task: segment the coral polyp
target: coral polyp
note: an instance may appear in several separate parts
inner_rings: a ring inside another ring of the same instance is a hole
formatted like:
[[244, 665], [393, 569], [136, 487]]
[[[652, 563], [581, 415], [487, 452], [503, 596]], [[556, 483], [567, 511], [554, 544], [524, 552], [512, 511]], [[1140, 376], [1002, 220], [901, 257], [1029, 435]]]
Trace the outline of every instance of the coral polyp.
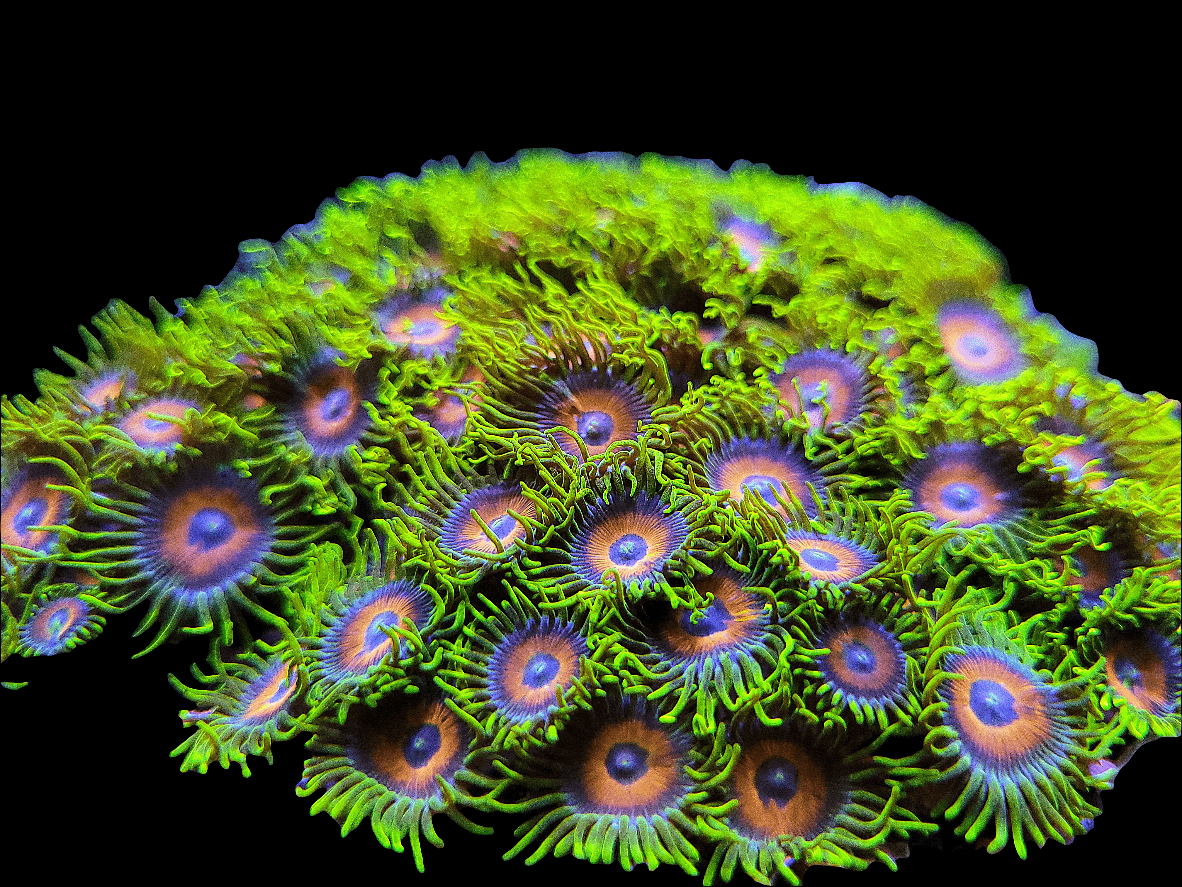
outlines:
[[197, 408], [196, 403], [176, 398], [153, 398], [141, 404], [120, 421], [119, 428], [130, 437], [133, 442], [142, 449], [167, 453], [179, 447], [184, 439], [184, 420], [188, 410]]
[[815, 349], [792, 355], [784, 363], [774, 381], [782, 408], [790, 415], [805, 416], [811, 432], [835, 431], [857, 419], [863, 411], [868, 398], [866, 393], [873, 385], [865, 369], [858, 364], [854, 358], [830, 349]]
[[425, 357], [445, 357], [453, 352], [461, 333], [461, 327], [447, 318], [443, 312], [448, 290], [438, 286], [422, 293], [402, 293], [393, 295], [381, 302], [374, 311], [374, 322], [389, 343], [408, 350], [413, 355]]
[[521, 807], [542, 810], [516, 830], [521, 840], [506, 854], [513, 857], [535, 842], [541, 842], [526, 861], [531, 864], [550, 852], [559, 857], [569, 853], [592, 862], [612, 863], [616, 859], [626, 871], [643, 862], [651, 870], [663, 863], [676, 865], [693, 875], [698, 854], [692, 842], [697, 830], [688, 815], [692, 804], [707, 797], [690, 754], [691, 737], [680, 729], [659, 724], [650, 708], [634, 699], [625, 702], [610, 695], [591, 708], [578, 711], [551, 747], [537, 754], [538, 761], [514, 776], [526, 798]]
[[955, 521], [961, 527], [1004, 524], [1020, 502], [1020, 475], [1006, 465], [1001, 454], [984, 445], [966, 442], [937, 445], [924, 454], [924, 458], [912, 466], [904, 483], [911, 492], [917, 509], [931, 513], [937, 525]]
[[[37, 371], [38, 393], [3, 398], [0, 629], [7, 730], [15, 746], [12, 797], [54, 797], [78, 746], [28, 741], [26, 724], [86, 724], [89, 762], [172, 755], [178, 797], [195, 781], [218, 786], [217, 835], [286, 823], [295, 783], [309, 851], [344, 864], [333, 833], [363, 832], [341, 845], [349, 860], [373, 851], [395, 875], [412, 867], [453, 879], [502, 855], [506, 874], [523, 865], [659, 867], [677, 880], [799, 882], [816, 866], [904, 871], [943, 847], [969, 846], [1028, 867], [1058, 849], [1087, 869], [1122, 797], [1134, 790], [1140, 763], [1182, 732], [1179, 557], [1182, 437], [1176, 400], [1124, 390], [1093, 346], [1034, 308], [1044, 300], [1009, 282], [1004, 259], [972, 232], [913, 200], [891, 200], [863, 186], [823, 186], [742, 164], [731, 170], [660, 158], [527, 152], [506, 163], [432, 164], [417, 178], [358, 179], [273, 243], [247, 240], [226, 279], [170, 308], [114, 302], [95, 317], [82, 359], [63, 354], [66, 372]], [[178, 695], [162, 707], [134, 682], [160, 661]], [[97, 661], [105, 649], [147, 655], [137, 663]], [[175, 729], [153, 747], [145, 730], [157, 722]], [[1169, 793], [1167, 762], [1156, 767], [1153, 790]]]
[[935, 629], [926, 674], [924, 722], [929, 728], [925, 745], [935, 757], [939, 798], [936, 808], [969, 842], [979, 840], [993, 853], [1012, 843], [1021, 858], [1026, 856], [1028, 839], [1041, 846], [1050, 838], [1065, 844], [1086, 831], [1100, 811], [1086, 796], [1094, 786], [1086, 775], [1097, 754], [1088, 750], [1089, 726], [1082, 707], [1095, 679], [1095, 669], [1059, 684], [1034, 671], [993, 615], [973, 616], [970, 596], [945, 612]]
[[572, 540], [571, 549], [572, 569], [584, 583], [594, 586], [603, 585], [605, 574], [614, 574], [621, 584], [650, 584], [659, 577], [666, 561], [677, 552], [686, 538], [688, 527], [683, 515], [667, 510], [660, 500], [643, 493], [635, 498], [622, 497], [590, 510], [583, 518], [582, 525]]
[[1014, 335], [1001, 317], [986, 304], [963, 301], [949, 301], [937, 310], [937, 324], [946, 355], [960, 378], [969, 383], [985, 383], [1002, 381], [1011, 378], [1020, 372], [1024, 364]]
[[822, 478], [797, 451], [778, 442], [760, 439], [738, 438], [711, 452], [705, 461], [705, 471], [711, 487], [719, 492], [728, 492], [735, 501], [741, 501], [749, 494], [758, 495], [775, 508], [780, 501], [796, 499], [806, 510], [815, 512], [813, 493], [823, 494]]
[[[574, 437], [581, 439], [590, 455], [600, 455], [615, 442], [633, 437], [639, 423], [649, 420], [648, 409], [635, 389], [625, 383], [594, 376], [577, 376], [547, 395], [539, 411], [543, 428], [564, 428]], [[561, 445], [569, 455], [576, 455], [578, 451], [572, 440]]]
[[3, 503], [0, 512], [0, 536], [5, 546], [44, 552], [55, 544], [57, 537], [52, 527], [66, 522], [69, 506], [69, 496], [55, 487], [66, 481], [59, 472], [49, 469], [28, 471], [15, 479], [3, 491]]

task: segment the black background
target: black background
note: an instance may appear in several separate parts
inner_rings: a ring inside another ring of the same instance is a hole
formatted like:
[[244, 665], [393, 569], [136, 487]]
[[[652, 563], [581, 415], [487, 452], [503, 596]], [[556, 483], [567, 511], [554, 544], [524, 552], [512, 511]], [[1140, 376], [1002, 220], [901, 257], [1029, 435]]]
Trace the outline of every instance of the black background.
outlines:
[[[30, 152], [10, 191], [3, 391], [33, 395], [32, 367], [63, 369], [51, 346], [84, 354], [75, 328], [115, 297], [143, 311], [150, 295], [166, 304], [220, 281], [234, 263], [239, 240], [277, 239], [288, 226], [311, 219], [319, 202], [359, 175], [416, 174], [423, 161], [452, 153], [465, 163], [476, 145], [498, 162], [532, 145], [711, 157], [725, 169], [738, 157], [822, 182], [860, 180], [888, 195], [909, 194], [976, 229], [1008, 258], [1011, 279], [1031, 288], [1036, 307], [1100, 346], [1100, 370], [1136, 393], [1155, 389], [1177, 398], [1176, 323], [1166, 315], [1178, 301], [1158, 230], [1159, 182], [1133, 146], [1064, 138], [993, 137], [971, 132], [920, 132], [903, 148], [884, 130], [852, 134], [837, 150], [819, 150], [805, 137], [741, 140], [722, 148], [716, 139], [655, 137], [646, 141], [538, 134], [522, 144], [342, 130], [330, 114], [271, 120], [262, 101], [248, 116], [228, 115], [217, 129], [103, 128], [78, 152]], [[189, 662], [204, 659], [203, 641], [162, 649], [136, 661], [128, 658], [144, 644], [130, 638], [139, 614], [113, 620], [101, 638], [66, 656], [5, 663], [4, 680], [30, 680], [31, 686], [3, 697], [4, 855], [53, 852], [59, 865], [84, 864], [88, 873], [140, 877], [313, 877], [377, 871], [413, 876], [413, 860], [380, 849], [365, 823], [343, 842], [329, 816], [308, 817], [311, 801], [295, 798], [303, 741], [278, 746], [274, 768], [261, 761], [246, 782], [234, 771], [181, 775], [167, 753], [185, 737], [175, 713], [185, 704], [166, 683], [167, 672], [186, 677]], [[1178, 742], [1156, 742], [1142, 749], [1106, 795], [1096, 829], [1067, 848], [1052, 844], [1020, 865], [1011, 849], [996, 856], [916, 850], [893, 877], [880, 865], [863, 874], [816, 868], [806, 878], [810, 885], [892, 883], [943, 876], [1079, 883], [1119, 875], [1131, 860], [1173, 855], [1178, 794]], [[618, 878], [620, 871], [549, 859], [530, 870], [497, 859], [512, 844], [511, 827], [501, 821], [493, 838], [472, 838], [442, 817], [436, 823], [448, 847], [427, 852], [428, 877], [514, 877], [518, 883], [553, 883], [555, 879]], [[627, 883], [695, 883], [664, 865], [656, 873], [634, 872]]]

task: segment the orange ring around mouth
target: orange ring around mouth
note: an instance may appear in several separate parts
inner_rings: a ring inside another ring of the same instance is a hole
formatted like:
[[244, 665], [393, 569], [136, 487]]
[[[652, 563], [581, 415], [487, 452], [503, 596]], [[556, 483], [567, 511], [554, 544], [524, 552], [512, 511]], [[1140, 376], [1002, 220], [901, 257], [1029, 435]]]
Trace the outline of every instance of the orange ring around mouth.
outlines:
[[731, 815], [750, 836], [765, 840], [787, 835], [810, 839], [824, 830], [833, 815], [832, 800], [836, 793], [830, 777], [815, 753], [795, 740], [770, 736], [760, 736], [742, 747], [733, 771], [734, 790], [739, 803]]
[[950, 657], [944, 669], [958, 677], [950, 679], [945, 695], [951, 716], [959, 728], [958, 733], [975, 761], [996, 767], [1010, 767], [1035, 757], [1046, 747], [1054, 732], [1048, 705], [1049, 700], [1046, 687], [1025, 668], [998, 651], [978, 647]]
[[51, 546], [57, 535], [52, 529], [35, 530], [31, 527], [51, 527], [63, 524], [68, 517], [70, 501], [68, 494], [60, 490], [50, 489], [51, 485], [66, 485], [66, 477], [54, 469], [37, 467], [31, 470], [17, 481], [11, 489], [5, 491], [0, 526], [0, 539], [4, 544], [42, 552]]

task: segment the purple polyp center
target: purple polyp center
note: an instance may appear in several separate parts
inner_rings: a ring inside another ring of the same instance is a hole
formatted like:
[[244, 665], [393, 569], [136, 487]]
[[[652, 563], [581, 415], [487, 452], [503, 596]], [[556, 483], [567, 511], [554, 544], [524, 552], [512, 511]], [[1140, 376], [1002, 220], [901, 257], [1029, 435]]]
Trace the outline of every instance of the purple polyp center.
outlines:
[[685, 610], [678, 619], [681, 629], [688, 635], [694, 637], [706, 637], [725, 630], [730, 620], [730, 613], [720, 599], [716, 595], [710, 606], [701, 614], [696, 622], [693, 621], [693, 610]]
[[422, 724], [405, 740], [402, 750], [404, 758], [410, 766], [417, 769], [425, 766], [429, 763], [441, 746], [441, 735], [437, 724], [427, 722]]
[[289, 690], [289, 678], [285, 678], [278, 684], [274, 693], [270, 696], [268, 701], [273, 704], [282, 702]]
[[384, 642], [388, 641], [389, 637], [382, 629], [387, 628], [395, 628], [399, 623], [399, 618], [396, 614], [389, 612], [382, 612], [375, 616], [367, 628], [365, 636], [365, 646], [367, 650], [374, 650]]
[[13, 520], [14, 527], [23, 535], [32, 527], [41, 525], [49, 509], [47, 501], [43, 498], [38, 497], [29, 500], [17, 513]]
[[970, 511], [978, 507], [980, 500], [980, 492], [971, 485], [963, 483], [953, 483], [944, 487], [940, 494], [941, 504], [951, 511], [961, 512]]
[[877, 667], [877, 658], [871, 648], [861, 642], [856, 641], [845, 646], [842, 654], [845, 665], [852, 673], [863, 675], [873, 674]]
[[558, 659], [550, 653], [538, 652], [533, 655], [527, 663], [522, 676], [522, 682], [527, 686], [534, 689], [544, 687], [551, 683], [559, 673], [560, 663]]
[[754, 778], [754, 782], [759, 798], [765, 805], [771, 803], [782, 808], [789, 803], [797, 792], [799, 780], [797, 769], [788, 759], [780, 756], [770, 756], [758, 767]]
[[1068, 455], [1061, 453], [1052, 457], [1052, 462], [1057, 466], [1067, 468], [1066, 477], [1070, 480], [1074, 481], [1079, 479], [1083, 474], [1083, 469], [1075, 460]]
[[503, 540], [512, 533], [517, 523], [514, 518], [506, 514], [502, 514], [487, 522], [489, 527], [498, 538]]
[[973, 357], [979, 359], [988, 355], [991, 351], [991, 347], [988, 339], [979, 335], [973, 334], [965, 335], [961, 340], [961, 345], [964, 350]]
[[600, 446], [610, 442], [614, 427], [614, 421], [610, 415], [602, 411], [589, 411], [579, 415], [576, 421], [576, 429], [578, 434], [589, 446]]
[[237, 529], [230, 515], [218, 508], [203, 508], [194, 514], [189, 524], [188, 541], [190, 545], [197, 546], [207, 552], [228, 543]]
[[1138, 690], [1143, 689], [1143, 674], [1131, 658], [1119, 653], [1115, 658], [1114, 669], [1121, 682], [1131, 690]]
[[609, 550], [609, 556], [612, 563], [622, 566], [632, 566], [644, 559], [648, 551], [647, 542], [639, 535], [629, 533], [622, 536], [612, 544]]
[[1013, 722], [1017, 717], [1014, 707], [1014, 699], [1011, 693], [999, 683], [988, 679], [975, 680], [970, 688], [969, 699], [971, 709], [981, 723], [990, 727], [1003, 727]]
[[819, 382], [806, 385], [802, 385], [800, 389], [802, 398], [806, 403], [810, 403], [819, 399], [823, 396], [823, 384]]
[[831, 572], [839, 566], [839, 561], [831, 552], [816, 548], [804, 548], [799, 553], [800, 559], [806, 566], [819, 571]]
[[319, 410], [322, 420], [328, 423], [334, 423], [348, 416], [352, 401], [352, 394], [348, 389], [339, 387], [331, 390], [322, 398]]
[[60, 607], [53, 612], [49, 617], [47, 621], [47, 627], [53, 635], [60, 639], [70, 628], [72, 624], [72, 615], [69, 607]]
[[742, 485], [751, 489], [772, 506], [777, 505], [776, 492], [782, 493], [782, 486], [778, 480], [770, 476], [764, 475], [751, 475], [743, 479]]
[[647, 760], [648, 751], [635, 743], [629, 742], [615, 743], [607, 752], [604, 762], [606, 770], [613, 780], [623, 785], [629, 785], [644, 775], [648, 770]]

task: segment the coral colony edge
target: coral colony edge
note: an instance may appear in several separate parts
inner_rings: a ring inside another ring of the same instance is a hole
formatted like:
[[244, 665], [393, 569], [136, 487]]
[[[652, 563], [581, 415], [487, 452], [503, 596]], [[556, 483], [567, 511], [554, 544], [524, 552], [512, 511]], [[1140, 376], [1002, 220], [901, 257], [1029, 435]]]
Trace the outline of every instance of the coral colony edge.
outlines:
[[[231, 274], [171, 315], [135, 292], [95, 317], [89, 349], [64, 372], [38, 372], [39, 397], [4, 399], [3, 667], [5, 719], [6, 785], [34, 830], [83, 809], [89, 840], [170, 840], [207, 858], [241, 841], [303, 866], [360, 862], [455, 873], [513, 855], [498, 871], [577, 878], [588, 860], [658, 868], [673, 880], [860, 879], [931, 861], [1020, 872], [1101, 870], [1130, 830], [1176, 793], [1121, 809], [1141, 766], [1177, 778], [1165, 738], [1179, 735], [1179, 441], [1177, 401], [1128, 392], [1096, 371], [1096, 354], [1006, 279], [1002, 257], [971, 231], [913, 201], [889, 200], [863, 186], [820, 186], [760, 169], [533, 152], [501, 165], [431, 166], [418, 178], [360, 179], [275, 243], [247, 241]], [[143, 797], [140, 811], [108, 819], [94, 794]]]

